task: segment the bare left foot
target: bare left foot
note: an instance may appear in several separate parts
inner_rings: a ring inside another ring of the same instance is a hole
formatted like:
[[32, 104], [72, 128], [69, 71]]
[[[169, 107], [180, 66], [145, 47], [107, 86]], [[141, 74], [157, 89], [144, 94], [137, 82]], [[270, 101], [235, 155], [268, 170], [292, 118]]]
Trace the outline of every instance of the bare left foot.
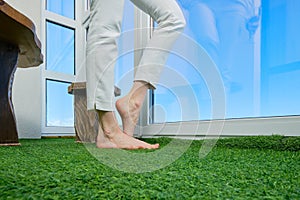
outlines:
[[119, 99], [116, 103], [116, 107], [122, 119], [123, 128], [123, 132], [129, 135], [129, 136], [133, 136], [134, 132], [134, 130], [138, 121], [140, 111], [142, 107], [144, 100], [144, 99], [149, 88], [149, 84], [145, 82], [141, 81], [135, 81], [132, 88], [128, 95], [124, 96], [124, 97]]
[[131, 136], [133, 136], [136, 125], [138, 121], [140, 110], [142, 106], [142, 104], [138, 102], [135, 102], [134, 100], [127, 96], [126, 96], [122, 98], [118, 100], [117, 99], [116, 106], [117, 110], [119, 113], [121, 117], [123, 126], [123, 132]]

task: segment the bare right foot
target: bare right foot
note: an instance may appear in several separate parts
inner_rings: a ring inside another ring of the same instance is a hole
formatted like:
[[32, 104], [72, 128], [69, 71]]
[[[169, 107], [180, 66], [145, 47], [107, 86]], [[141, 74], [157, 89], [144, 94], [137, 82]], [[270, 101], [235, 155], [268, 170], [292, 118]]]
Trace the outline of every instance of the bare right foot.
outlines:
[[124, 133], [120, 130], [119, 130], [114, 133], [110, 132], [98, 133], [96, 144], [97, 148], [108, 148], [127, 149], [131, 150], [138, 149], [155, 149], [159, 148], [159, 144], [155, 144], [153, 145], [140, 140], [134, 138]]
[[100, 125], [99, 124], [98, 134], [96, 140], [96, 147], [99, 148], [117, 148], [117, 145], [110, 141], [108, 137], [105, 135], [104, 134], [102, 129]]

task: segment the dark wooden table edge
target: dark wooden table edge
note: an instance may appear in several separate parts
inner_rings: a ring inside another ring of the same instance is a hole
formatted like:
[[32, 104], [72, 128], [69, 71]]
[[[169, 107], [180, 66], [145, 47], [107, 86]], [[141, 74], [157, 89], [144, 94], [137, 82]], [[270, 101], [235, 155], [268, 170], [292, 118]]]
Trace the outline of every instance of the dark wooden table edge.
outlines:
[[[18, 67], [20, 68], [24, 68], [38, 66], [43, 63], [44, 58], [42, 53], [41, 50], [41, 43], [36, 34], [36, 28], [33, 22], [27, 17], [15, 9], [3, 0], [0, 0], [0, 11], [12, 19], [16, 22], [20, 24], [24, 27], [29, 31], [31, 32], [31, 35], [34, 41], [35, 49], [39, 49], [39, 58], [35, 60], [35, 62], [29, 65], [28, 64], [23, 66], [22, 63], [18, 62]], [[22, 55], [21, 55], [19, 56], [24, 56]]]

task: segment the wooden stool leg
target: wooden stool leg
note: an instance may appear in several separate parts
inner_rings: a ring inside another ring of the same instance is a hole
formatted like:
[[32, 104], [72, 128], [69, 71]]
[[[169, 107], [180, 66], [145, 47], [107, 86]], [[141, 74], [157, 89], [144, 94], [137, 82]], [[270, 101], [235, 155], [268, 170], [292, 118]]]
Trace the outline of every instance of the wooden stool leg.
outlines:
[[18, 136], [15, 117], [14, 112], [12, 101], [12, 87], [14, 75], [16, 69], [16, 65], [18, 57], [18, 47], [4, 42], [0, 42], [0, 145], [5, 145], [5, 144], [9, 145], [18, 144]]

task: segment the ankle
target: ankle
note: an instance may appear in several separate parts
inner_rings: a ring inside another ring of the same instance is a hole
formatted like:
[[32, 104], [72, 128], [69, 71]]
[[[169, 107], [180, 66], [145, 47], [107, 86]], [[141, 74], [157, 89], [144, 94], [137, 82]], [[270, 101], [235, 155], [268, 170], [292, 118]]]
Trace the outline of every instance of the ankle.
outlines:
[[127, 95], [121, 98], [117, 101], [116, 102], [116, 106], [119, 111], [121, 110], [121, 111], [125, 109], [127, 110], [125, 111], [128, 111], [132, 109], [134, 110], [138, 109], [142, 106], [143, 102], [139, 100], [139, 99], [134, 96], [130, 94]]
[[138, 110], [142, 107], [143, 101], [139, 100], [139, 99], [132, 97], [134, 98], [129, 99], [129, 104], [132, 108], [134, 110]]
[[111, 137], [112, 139], [115, 133], [114, 131], [107, 129], [103, 129], [103, 134], [106, 138], [110, 139]]
[[99, 119], [99, 123], [103, 132], [104, 136], [108, 137], [109, 138], [113, 137], [115, 134], [119, 132], [119, 126], [114, 114], [112, 111], [97, 111], [98, 113]]
[[120, 128], [118, 123], [117, 122], [103, 121], [101, 122], [102, 126], [102, 129], [103, 133], [106, 137], [110, 137], [109, 138], [114, 136], [116, 134], [120, 132]]

